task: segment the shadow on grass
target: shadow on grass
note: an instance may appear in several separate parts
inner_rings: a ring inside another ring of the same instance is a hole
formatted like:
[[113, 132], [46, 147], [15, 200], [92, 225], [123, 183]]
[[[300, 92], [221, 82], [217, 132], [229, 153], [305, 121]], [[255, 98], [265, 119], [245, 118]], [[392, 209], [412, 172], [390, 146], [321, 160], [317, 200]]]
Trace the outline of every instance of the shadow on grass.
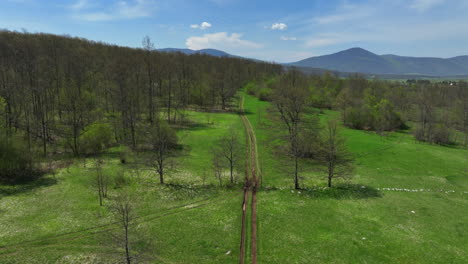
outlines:
[[[358, 184], [338, 184], [332, 188], [324, 187], [307, 188], [299, 190], [292, 190], [292, 192], [301, 194], [308, 197], [316, 199], [331, 199], [344, 200], [378, 198], [382, 197], [382, 193], [378, 190], [372, 187]], [[268, 188], [267, 191], [278, 190], [277, 188]]]
[[31, 181], [19, 183], [4, 184], [0, 185], [0, 198], [6, 196], [14, 195], [16, 194], [20, 194], [33, 191], [36, 189], [43, 187], [48, 187], [57, 184], [57, 179], [48, 177], [44, 178], [39, 178]]
[[248, 110], [242, 110], [244, 111], [239, 111], [235, 112], [238, 114], [242, 114], [243, 112], [243, 114], [248, 116], [253, 115], [257, 114], [256, 113]]

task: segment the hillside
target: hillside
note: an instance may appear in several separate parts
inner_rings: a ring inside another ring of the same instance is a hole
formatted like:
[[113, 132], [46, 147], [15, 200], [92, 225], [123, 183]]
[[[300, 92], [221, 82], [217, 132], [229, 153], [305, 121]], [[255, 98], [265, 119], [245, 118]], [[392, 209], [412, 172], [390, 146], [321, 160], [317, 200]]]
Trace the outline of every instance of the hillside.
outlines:
[[448, 59], [438, 58], [428, 58], [408, 57], [393, 55], [378, 55], [361, 48], [353, 48], [328, 55], [313, 57], [289, 64], [294, 66], [320, 68], [337, 71], [346, 72], [354, 72], [380, 74], [405, 74], [439, 76], [443, 76], [464, 75], [468, 74], [468, 56], [461, 56]]
[[292, 64], [296, 66], [319, 68], [344, 72], [378, 73], [383, 74], [393, 72], [393, 67], [382, 57], [360, 48], [353, 48], [333, 54], [309, 58]]
[[466, 56], [459, 56], [451, 58], [449, 60], [467, 69], [468, 69], [468, 55]]

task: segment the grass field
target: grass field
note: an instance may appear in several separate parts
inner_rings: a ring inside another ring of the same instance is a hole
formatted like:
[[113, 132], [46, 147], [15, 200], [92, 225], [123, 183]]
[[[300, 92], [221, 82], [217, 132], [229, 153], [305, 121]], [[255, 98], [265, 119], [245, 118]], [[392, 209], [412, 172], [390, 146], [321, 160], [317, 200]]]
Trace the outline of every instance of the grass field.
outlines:
[[[264, 263], [466, 263], [468, 259], [467, 216], [468, 206], [467, 149], [416, 143], [411, 136], [405, 132], [392, 133], [387, 137], [381, 137], [373, 133], [348, 129], [343, 129], [349, 149], [356, 156], [354, 177], [349, 186], [333, 190], [326, 188], [325, 173], [306, 163], [303, 171], [305, 190], [293, 191], [292, 178], [284, 172], [284, 160], [275, 149], [275, 144], [261, 144], [260, 155], [263, 171], [263, 183], [279, 189], [260, 192], [258, 197], [259, 223], [259, 262]], [[258, 137], [268, 143], [273, 138], [271, 127], [276, 125], [257, 116], [264, 116], [269, 104], [247, 96], [245, 106]], [[322, 119], [337, 117], [338, 113], [329, 111], [321, 115]], [[382, 190], [386, 188], [408, 189], [413, 191], [402, 191]]]
[[[347, 185], [332, 189], [325, 188], [325, 173], [311, 162], [305, 162], [302, 173], [304, 190], [293, 190], [293, 180], [288, 174], [288, 161], [276, 149], [279, 142], [275, 138], [279, 124], [266, 118], [268, 103], [246, 95], [245, 107], [257, 137], [263, 189], [258, 192], [258, 263], [468, 263], [468, 215], [467, 149], [418, 143], [405, 131], [392, 133], [387, 137], [381, 137], [373, 133], [348, 129], [343, 129], [350, 151], [356, 156], [354, 176]], [[231, 127], [244, 136], [241, 120], [236, 113], [206, 113], [190, 111], [187, 117], [194, 123], [178, 132], [182, 148], [175, 159], [176, 169], [169, 172], [166, 179], [168, 185], [160, 186], [154, 172], [147, 170], [133, 171], [132, 157], [127, 165], [119, 164], [117, 149], [110, 149], [103, 157], [106, 162], [105, 171], [113, 176], [124, 170], [129, 180], [128, 189], [138, 200], [136, 227], [139, 237], [147, 242], [134, 246], [155, 262], [168, 263], [238, 263], [240, 225], [241, 185], [219, 188], [211, 170], [212, 145]], [[60, 169], [56, 175], [47, 175], [36, 182], [21, 186], [0, 186], [0, 263], [92, 263], [118, 252], [114, 244], [109, 242], [104, 233], [92, 234], [107, 228], [99, 228], [74, 234], [64, 234], [113, 222], [107, 209], [99, 206], [96, 193], [91, 186], [93, 159], [77, 160], [68, 168]], [[324, 119], [337, 117], [339, 113], [327, 111], [319, 117]], [[110, 195], [115, 195], [119, 190], [111, 186]], [[408, 189], [406, 191], [386, 188]]]
[[[129, 192], [137, 197], [136, 215], [145, 217], [136, 220], [137, 225], [150, 245], [138, 245], [146, 255], [163, 262], [172, 263], [224, 263], [237, 262], [240, 222], [239, 207], [243, 196], [236, 187], [220, 188], [211, 170], [212, 147], [216, 140], [232, 127], [243, 134], [243, 128], [237, 113], [210, 113], [188, 112], [192, 125], [177, 132], [183, 148], [175, 159], [176, 169], [170, 171], [166, 177], [167, 186], [160, 186], [155, 172], [147, 170], [133, 170], [131, 157], [129, 164], [123, 165], [119, 163], [117, 149], [112, 149], [103, 155], [105, 162], [104, 172], [110, 175], [116, 175], [123, 170], [127, 176]], [[112, 257], [116, 250], [116, 245], [110, 241], [106, 233], [92, 234], [105, 228], [71, 234], [67, 233], [114, 222], [106, 208], [99, 206], [96, 191], [92, 188], [93, 159], [75, 160], [73, 165], [66, 169], [60, 169], [56, 175], [47, 175], [38, 181], [27, 185], [17, 186], [0, 186], [0, 263], [74, 263], [91, 262]], [[114, 195], [120, 191], [111, 184], [110, 195]], [[200, 204], [196, 202], [207, 199], [200, 208], [189, 209]], [[174, 209], [170, 208], [188, 205], [190, 206]], [[206, 173], [205, 185], [201, 184]], [[60, 237], [55, 235], [66, 234]]]

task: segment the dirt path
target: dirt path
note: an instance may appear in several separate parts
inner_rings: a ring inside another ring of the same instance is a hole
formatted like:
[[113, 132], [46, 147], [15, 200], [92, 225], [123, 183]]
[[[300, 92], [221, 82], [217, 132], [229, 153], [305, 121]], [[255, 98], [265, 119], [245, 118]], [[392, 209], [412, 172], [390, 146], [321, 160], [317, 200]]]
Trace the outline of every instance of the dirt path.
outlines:
[[[257, 264], [257, 189], [259, 185], [258, 177], [260, 173], [260, 170], [258, 165], [257, 144], [255, 134], [250, 122], [244, 112], [244, 98], [242, 96], [239, 107], [239, 113], [245, 128], [246, 134], [246, 166], [244, 190], [244, 197], [242, 205], [242, 220], [241, 231], [240, 254], [240, 259], [239, 263], [245, 263], [247, 256], [246, 254], [247, 230], [248, 221], [247, 216], [247, 211], [249, 204], [251, 210], [250, 216], [251, 216], [250, 222], [251, 240], [250, 238], [251, 246], [251, 250], [250, 254], [252, 263]], [[249, 203], [249, 195], [251, 199]]]

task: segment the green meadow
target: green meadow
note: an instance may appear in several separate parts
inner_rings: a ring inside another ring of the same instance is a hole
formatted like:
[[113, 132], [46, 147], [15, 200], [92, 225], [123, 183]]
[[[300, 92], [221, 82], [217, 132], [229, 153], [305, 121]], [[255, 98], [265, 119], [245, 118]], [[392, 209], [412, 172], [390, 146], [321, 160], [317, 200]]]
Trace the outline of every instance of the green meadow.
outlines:
[[[380, 136], [374, 133], [343, 128], [349, 149], [355, 156], [353, 179], [337, 180], [335, 188], [326, 188], [325, 171], [316, 164], [306, 160], [302, 162], [301, 180], [302, 190], [294, 190], [287, 159], [279, 149], [278, 131], [279, 123], [267, 117], [270, 104], [245, 94], [244, 108], [257, 136], [259, 161], [261, 167], [262, 187], [258, 194], [258, 263], [468, 263], [468, 198], [468, 149], [455, 146], [440, 146], [416, 142], [408, 131], [393, 132], [386, 136]], [[124, 189], [136, 198], [135, 239], [134, 250], [141, 253], [141, 261], [152, 263], [238, 263], [242, 192], [242, 174], [237, 172], [237, 184], [228, 186], [227, 175], [221, 188], [213, 174], [211, 164], [213, 144], [230, 129], [238, 130], [241, 137], [245, 137], [242, 122], [236, 113], [214, 113], [187, 111], [188, 124], [177, 131], [181, 147], [172, 160], [173, 164], [165, 179], [168, 184], [161, 186], [154, 170], [136, 163], [136, 154], [130, 153], [127, 164], [120, 164], [118, 148], [109, 149], [101, 158], [105, 161], [104, 172], [115, 177], [124, 172], [125, 186], [112, 182], [108, 191], [111, 197]], [[0, 185], [0, 263], [103, 263], [121, 253], [107, 235], [116, 227], [106, 206], [99, 206], [97, 194], [92, 185], [94, 158], [70, 160], [72, 164], [27, 185]], [[340, 117], [338, 112], [326, 111], [319, 115], [322, 120]]]
[[[284, 157], [278, 154], [274, 127], [280, 125], [263, 117], [268, 110], [269, 104], [247, 95], [245, 105], [258, 138], [263, 141], [259, 149], [264, 187], [272, 187], [258, 194], [259, 226], [259, 262], [266, 263], [466, 263], [468, 259], [467, 251], [468, 193], [468, 152], [466, 148], [440, 146], [416, 142], [408, 131], [394, 132], [385, 137], [369, 132], [343, 128], [349, 150], [354, 154], [355, 160], [354, 178], [346, 181], [337, 181], [337, 188], [326, 189], [325, 171], [305, 160], [302, 171], [304, 190], [298, 191], [292, 190], [292, 177], [288, 177]], [[338, 112], [325, 111], [319, 118], [324, 119], [340, 117]]]

